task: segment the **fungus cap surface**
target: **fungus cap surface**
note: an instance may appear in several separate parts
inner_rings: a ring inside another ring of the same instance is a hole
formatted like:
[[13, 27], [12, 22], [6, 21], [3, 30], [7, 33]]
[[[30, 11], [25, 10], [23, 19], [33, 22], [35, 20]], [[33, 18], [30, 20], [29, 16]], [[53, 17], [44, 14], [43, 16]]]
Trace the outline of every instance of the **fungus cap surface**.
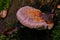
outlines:
[[[35, 29], [40, 28], [44, 26], [44, 29], [46, 29], [48, 25], [42, 17], [40, 17], [42, 13], [41, 11], [32, 7], [27, 6], [23, 6], [25, 7], [20, 8], [17, 12], [16, 14], [17, 18], [20, 22], [20, 23], [29, 28], [37, 28]], [[52, 28], [53, 25], [51, 25], [51, 28], [49, 27], [48, 29], [51, 29]], [[44, 13], [43, 12], [43, 14], [44, 14]]]

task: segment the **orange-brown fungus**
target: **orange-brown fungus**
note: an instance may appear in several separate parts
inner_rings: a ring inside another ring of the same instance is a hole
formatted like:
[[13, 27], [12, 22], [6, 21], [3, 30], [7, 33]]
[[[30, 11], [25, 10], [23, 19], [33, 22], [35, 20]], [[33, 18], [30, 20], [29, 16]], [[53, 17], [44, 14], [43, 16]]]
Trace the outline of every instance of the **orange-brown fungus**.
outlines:
[[[52, 25], [47, 25], [52, 23], [51, 19], [52, 21], [51, 16], [53, 16], [52, 14], [50, 17], [50, 14], [48, 15], [44, 13], [37, 9], [27, 6], [24, 7], [20, 8], [17, 13], [16, 15], [18, 20], [25, 26], [29, 28], [39, 28], [43, 26], [44, 26], [45, 30], [47, 27], [48, 26], [49, 26], [49, 29], [51, 29], [50, 26], [53, 27], [53, 25]], [[50, 19], [49, 20], [49, 18], [50, 18]], [[46, 23], [46, 21], [47, 21], [47, 22]]]

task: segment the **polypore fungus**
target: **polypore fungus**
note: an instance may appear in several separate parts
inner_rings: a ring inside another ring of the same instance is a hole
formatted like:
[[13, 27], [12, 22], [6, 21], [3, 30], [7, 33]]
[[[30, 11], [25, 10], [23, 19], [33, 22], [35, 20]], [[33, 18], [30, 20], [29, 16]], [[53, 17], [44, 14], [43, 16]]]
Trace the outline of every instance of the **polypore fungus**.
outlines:
[[58, 6], [56, 7], [60, 9], [60, 5], [56, 5]]
[[0, 13], [0, 17], [3, 18], [5, 18], [7, 14], [7, 10], [2, 10]]
[[[25, 6], [19, 9], [19, 10], [17, 11], [16, 16], [17, 16], [17, 18], [20, 21], [21, 24], [27, 27], [32, 29], [32, 28], [38, 29], [43, 27], [43, 29], [46, 29], [46, 28], [51, 29], [53, 27], [54, 23], [52, 22], [52, 19], [51, 19], [52, 18], [51, 16], [53, 15], [50, 15], [50, 14], [48, 15], [42, 12], [39, 10], [29, 6]], [[50, 18], [51, 17], [51, 18]], [[50, 18], [50, 19], [49, 18]], [[47, 21], [47, 22], [46, 22]]]

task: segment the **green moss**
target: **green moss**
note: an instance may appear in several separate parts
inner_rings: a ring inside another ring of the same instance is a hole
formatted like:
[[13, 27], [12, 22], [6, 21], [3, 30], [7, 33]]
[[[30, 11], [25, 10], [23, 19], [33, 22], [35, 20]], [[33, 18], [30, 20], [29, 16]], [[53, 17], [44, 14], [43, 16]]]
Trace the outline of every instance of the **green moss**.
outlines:
[[0, 35], [0, 40], [5, 40], [6, 36], [4, 35]]
[[11, 1], [12, 0], [0, 0], [0, 11], [8, 8]]
[[60, 21], [57, 26], [54, 28], [52, 36], [53, 38], [53, 40], [60, 40]]
[[5, 34], [0, 35], [0, 40], [17, 40], [18, 38], [18, 36], [17, 31], [8, 36], [4, 35]]
[[11, 22], [7, 22], [6, 25], [8, 27], [12, 27], [13, 26]]

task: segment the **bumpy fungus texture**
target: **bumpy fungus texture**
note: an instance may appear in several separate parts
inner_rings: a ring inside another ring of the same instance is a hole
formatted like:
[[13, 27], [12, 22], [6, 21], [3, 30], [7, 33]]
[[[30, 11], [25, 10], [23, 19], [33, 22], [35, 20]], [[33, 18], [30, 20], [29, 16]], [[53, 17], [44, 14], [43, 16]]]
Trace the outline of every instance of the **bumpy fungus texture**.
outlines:
[[22, 24], [27, 27], [32, 29], [33, 28], [38, 29], [43, 27], [43, 29], [47, 29], [45, 28], [51, 29], [52, 28], [54, 24], [52, 20], [53, 16], [52, 18], [53, 15], [49, 14], [46, 14], [39, 10], [29, 6], [25, 6], [21, 8], [17, 11], [16, 15], [17, 17], [17, 18], [20, 22]]

